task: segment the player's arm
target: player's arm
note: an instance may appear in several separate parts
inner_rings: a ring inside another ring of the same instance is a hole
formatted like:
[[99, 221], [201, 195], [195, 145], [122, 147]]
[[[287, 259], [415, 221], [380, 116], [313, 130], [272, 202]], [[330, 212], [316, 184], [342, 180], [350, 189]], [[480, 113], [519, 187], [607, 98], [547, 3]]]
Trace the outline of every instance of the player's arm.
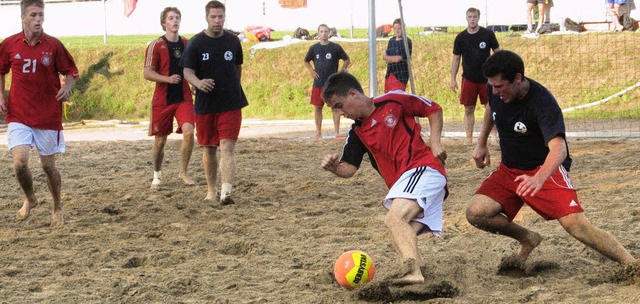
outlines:
[[516, 177], [515, 182], [519, 183], [516, 189], [516, 194], [523, 196], [534, 196], [542, 187], [544, 183], [563, 163], [567, 156], [567, 148], [565, 140], [563, 136], [558, 135], [549, 141], [548, 144], [549, 152], [544, 162], [541, 167], [534, 176], [522, 175]]
[[313, 79], [317, 79], [319, 78], [319, 74], [315, 71], [314, 67], [311, 65], [311, 61], [305, 61], [304, 63], [311, 76]]
[[144, 78], [147, 80], [153, 81], [158, 83], [162, 83], [179, 84], [182, 79], [181, 75], [176, 74], [169, 76], [163, 75], [157, 72], [155, 66], [145, 66], [144, 69]]
[[347, 70], [350, 65], [350, 58], [347, 58], [349, 59], [343, 60], [343, 63], [341, 71], [347, 71]]
[[472, 156], [478, 168], [483, 168], [490, 165], [490, 156], [487, 144], [490, 132], [494, 125], [491, 108], [488, 103], [485, 107], [483, 121], [477, 144]]
[[444, 164], [446, 160], [447, 156], [446, 152], [441, 142], [441, 136], [443, 128], [443, 112], [444, 111], [440, 110], [427, 116], [429, 122], [430, 130], [430, 147], [434, 156], [438, 159]]
[[72, 94], [72, 90], [75, 84], [76, 78], [72, 75], [65, 75], [64, 85], [61, 87], [56, 96], [57, 101], [64, 101], [69, 100]]
[[333, 173], [337, 176], [341, 177], [346, 178], [352, 177], [357, 171], [358, 167], [348, 163], [340, 160], [339, 156], [336, 153], [331, 155], [326, 155], [323, 159], [321, 164], [324, 169]]
[[207, 93], [213, 90], [215, 83], [213, 79], [199, 79], [196, 75], [194, 70], [189, 68], [184, 68], [183, 71], [184, 76], [187, 81], [193, 86], [199, 90]]
[[455, 92], [458, 88], [457, 79], [457, 75], [458, 73], [461, 60], [461, 55], [455, 55], [454, 53], [451, 65], [451, 73], [450, 88]]

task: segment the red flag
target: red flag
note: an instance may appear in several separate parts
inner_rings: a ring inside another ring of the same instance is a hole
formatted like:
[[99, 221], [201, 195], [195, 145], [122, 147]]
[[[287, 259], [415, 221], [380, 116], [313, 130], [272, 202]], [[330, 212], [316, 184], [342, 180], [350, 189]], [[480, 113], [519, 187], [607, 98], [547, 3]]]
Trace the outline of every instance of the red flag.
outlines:
[[128, 17], [132, 14], [136, 7], [137, 1], [138, 0], [124, 0], [124, 13], [126, 17]]

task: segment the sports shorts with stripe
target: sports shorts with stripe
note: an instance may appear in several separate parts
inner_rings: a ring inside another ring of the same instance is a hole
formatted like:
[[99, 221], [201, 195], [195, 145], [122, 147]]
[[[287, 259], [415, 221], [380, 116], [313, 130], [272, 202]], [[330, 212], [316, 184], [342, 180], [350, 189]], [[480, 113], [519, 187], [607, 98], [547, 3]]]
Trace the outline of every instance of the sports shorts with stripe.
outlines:
[[422, 208], [422, 212], [417, 215], [412, 221], [421, 223], [426, 226], [417, 234], [429, 232], [436, 236], [442, 236], [443, 214], [443, 202], [447, 195], [447, 181], [445, 176], [437, 170], [425, 166], [412, 169], [405, 172], [391, 188], [388, 193], [383, 202], [383, 207], [390, 209], [393, 199], [400, 198], [414, 200]]

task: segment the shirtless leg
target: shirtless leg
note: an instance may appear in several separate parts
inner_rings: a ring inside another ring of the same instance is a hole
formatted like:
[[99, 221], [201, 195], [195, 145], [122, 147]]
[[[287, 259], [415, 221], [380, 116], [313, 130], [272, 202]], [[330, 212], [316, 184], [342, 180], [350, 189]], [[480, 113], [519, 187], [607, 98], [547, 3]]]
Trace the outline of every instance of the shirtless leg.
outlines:
[[38, 204], [38, 202], [33, 189], [33, 179], [28, 165], [31, 148], [29, 145], [20, 145], [12, 148], [11, 150], [14, 162], [14, 170], [18, 181], [26, 197], [23, 202], [23, 205], [16, 215], [18, 220], [24, 220], [29, 217], [31, 209], [35, 208]]
[[563, 228], [574, 237], [586, 245], [596, 250], [610, 259], [624, 265], [628, 265], [634, 263], [636, 260], [611, 234], [603, 230], [593, 226], [583, 213], [573, 213], [560, 218], [559, 221]]
[[181, 167], [180, 171], [179, 176], [183, 181], [187, 185], [193, 185], [194, 181], [189, 177], [188, 172], [188, 167], [192, 153], [194, 145], [194, 128], [193, 124], [188, 123], [184, 123], [181, 128], [183, 133], [183, 139], [180, 150], [181, 154]]
[[204, 170], [207, 183], [207, 195], [204, 200], [214, 200], [216, 195], [216, 190], [215, 186], [216, 182], [218, 168], [217, 151], [217, 146], [203, 146], [203, 158]]
[[522, 267], [528, 258], [530, 254], [542, 241], [542, 237], [537, 233], [527, 229], [513, 222], [510, 222], [507, 217], [501, 214], [502, 207], [499, 203], [484, 195], [476, 194], [473, 197], [466, 211], [466, 215], [468, 222], [477, 228], [489, 232], [504, 235], [512, 238], [516, 240], [520, 243], [520, 247], [515, 253], [514, 258], [515, 266]]
[[53, 207], [51, 221], [51, 226], [60, 226], [65, 224], [63, 210], [63, 205], [61, 201], [61, 176], [55, 164], [56, 159], [56, 155], [50, 155], [46, 156], [40, 156], [42, 167], [45, 173], [48, 187], [53, 199]]
[[424, 278], [420, 268], [422, 265], [422, 258], [418, 250], [417, 243], [417, 232], [422, 228], [422, 224], [410, 221], [423, 210], [415, 201], [401, 198], [394, 199], [384, 220], [385, 224], [390, 229], [393, 246], [400, 257], [402, 263], [401, 276], [393, 280], [391, 284], [398, 285], [418, 284], [424, 282]]

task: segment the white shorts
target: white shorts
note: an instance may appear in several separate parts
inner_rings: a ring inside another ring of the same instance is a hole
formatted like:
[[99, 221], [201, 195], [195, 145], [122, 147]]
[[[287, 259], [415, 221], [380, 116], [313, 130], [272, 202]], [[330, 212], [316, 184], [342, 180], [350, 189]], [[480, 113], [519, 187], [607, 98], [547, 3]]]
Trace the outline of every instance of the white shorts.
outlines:
[[22, 145], [28, 145], [31, 147], [36, 147], [40, 156], [47, 156], [59, 153], [64, 153], [66, 148], [62, 131], [60, 130], [49, 130], [32, 128], [20, 123], [10, 122], [7, 129], [8, 149], [10, 150], [14, 147]]
[[419, 167], [405, 172], [391, 188], [388, 193], [383, 202], [383, 207], [389, 209], [394, 198], [400, 198], [410, 199], [416, 201], [423, 210], [412, 220], [424, 224], [425, 228], [421, 230], [418, 234], [430, 232], [435, 236], [442, 236], [443, 210], [443, 203], [446, 196], [446, 178], [438, 171], [429, 167]]

